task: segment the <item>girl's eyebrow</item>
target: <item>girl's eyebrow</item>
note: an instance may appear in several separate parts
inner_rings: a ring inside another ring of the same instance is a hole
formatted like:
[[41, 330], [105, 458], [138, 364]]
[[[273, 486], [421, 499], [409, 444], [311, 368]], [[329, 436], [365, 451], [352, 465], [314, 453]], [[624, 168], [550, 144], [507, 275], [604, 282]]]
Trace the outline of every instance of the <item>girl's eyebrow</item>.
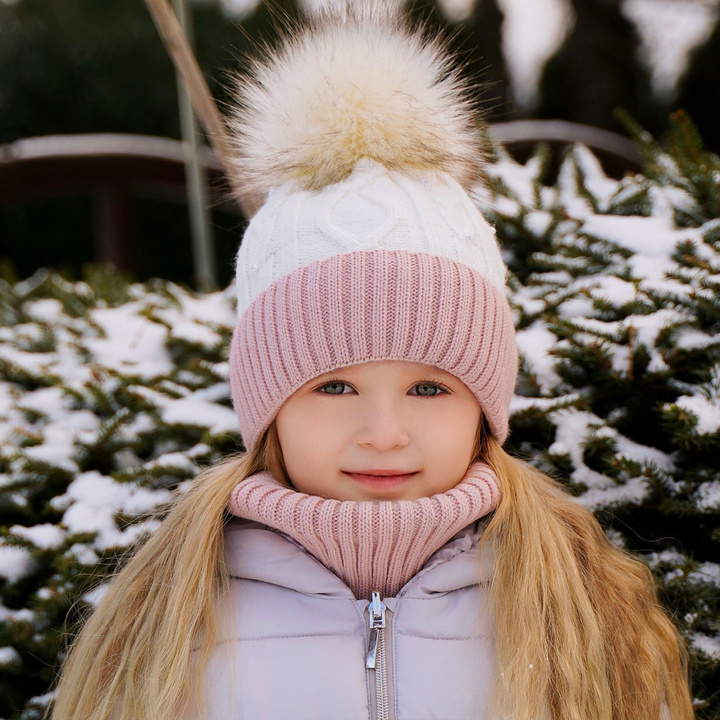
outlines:
[[330, 371], [317, 376], [310, 382], [320, 382], [324, 380], [331, 379], [336, 379], [345, 374], [342, 368], [341, 369]]
[[453, 375], [434, 369], [428, 372], [418, 373], [418, 377], [422, 376], [422, 380], [426, 380], [446, 384], [452, 383], [455, 378]]

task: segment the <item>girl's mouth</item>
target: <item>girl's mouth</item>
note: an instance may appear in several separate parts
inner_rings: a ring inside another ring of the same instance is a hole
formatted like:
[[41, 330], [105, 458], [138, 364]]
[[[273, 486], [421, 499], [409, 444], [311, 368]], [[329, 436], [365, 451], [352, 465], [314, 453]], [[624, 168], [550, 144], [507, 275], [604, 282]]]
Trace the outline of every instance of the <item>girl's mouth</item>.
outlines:
[[417, 471], [406, 473], [396, 471], [384, 470], [375, 470], [364, 472], [355, 472], [343, 471], [344, 474], [354, 480], [363, 484], [378, 487], [392, 487], [408, 481], [418, 474]]

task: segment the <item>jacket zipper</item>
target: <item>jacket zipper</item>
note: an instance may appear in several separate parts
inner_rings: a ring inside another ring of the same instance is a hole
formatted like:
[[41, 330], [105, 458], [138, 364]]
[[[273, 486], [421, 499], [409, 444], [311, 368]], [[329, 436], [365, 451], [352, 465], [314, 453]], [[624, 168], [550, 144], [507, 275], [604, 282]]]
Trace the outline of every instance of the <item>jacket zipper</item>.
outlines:
[[385, 644], [386, 608], [378, 592], [372, 592], [371, 601], [367, 608], [369, 614], [368, 619], [370, 632], [368, 648], [366, 656], [366, 668], [375, 670], [375, 688], [376, 714], [377, 720], [390, 720], [390, 715], [386, 650]]

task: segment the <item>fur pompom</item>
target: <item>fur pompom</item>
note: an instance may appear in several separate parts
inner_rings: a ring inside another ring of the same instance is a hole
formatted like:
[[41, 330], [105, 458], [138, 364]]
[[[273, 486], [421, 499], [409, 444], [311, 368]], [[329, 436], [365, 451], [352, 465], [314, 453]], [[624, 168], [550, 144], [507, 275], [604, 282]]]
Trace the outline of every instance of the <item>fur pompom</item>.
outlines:
[[468, 189], [477, 179], [480, 154], [477, 117], [465, 83], [460, 79], [456, 66], [439, 39], [428, 38], [422, 29], [410, 29], [397, 11], [387, 9], [390, 4], [365, 0], [341, 10], [327, 10], [309, 21], [307, 26], [289, 35], [278, 49], [269, 51], [267, 58], [254, 62], [250, 75], [237, 78], [236, 106], [228, 121], [234, 145], [236, 172], [244, 191], [254, 196], [293, 179], [303, 188], [316, 190], [347, 178], [360, 158], [369, 158], [393, 170], [409, 173], [431, 170], [446, 172]]

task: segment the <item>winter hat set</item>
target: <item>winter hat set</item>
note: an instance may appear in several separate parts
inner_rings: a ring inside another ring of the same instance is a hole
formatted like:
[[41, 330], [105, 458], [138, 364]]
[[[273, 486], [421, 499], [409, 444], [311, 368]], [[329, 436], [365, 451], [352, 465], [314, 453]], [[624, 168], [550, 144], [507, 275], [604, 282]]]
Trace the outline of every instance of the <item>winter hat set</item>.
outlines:
[[[516, 378], [517, 354], [512, 317], [504, 292], [505, 270], [493, 228], [485, 221], [467, 191], [478, 180], [479, 146], [477, 122], [464, 86], [440, 42], [408, 28], [398, 13], [367, 2], [319, 15], [238, 83], [238, 106], [229, 123], [236, 149], [236, 172], [246, 191], [265, 200], [247, 227], [237, 258], [238, 321], [231, 348], [229, 378], [245, 447], [254, 448], [287, 398], [308, 381], [332, 369], [375, 360], [407, 360], [435, 366], [458, 377], [477, 399], [493, 435], [502, 443], [508, 434], [508, 409]], [[395, 528], [383, 542], [386, 549], [411, 536], [418, 566], [453, 534], [496, 506], [499, 494], [491, 470], [479, 464], [460, 485], [444, 495], [413, 501], [374, 503], [343, 502], [303, 496], [262, 475], [243, 481], [232, 495], [230, 511], [290, 533], [364, 597], [369, 586], [396, 591], [403, 580], [378, 561], [378, 543], [358, 555], [373, 559], [371, 570], [346, 567], [338, 543], [357, 553], [366, 529]], [[323, 540], [326, 527], [334, 527], [333, 537]], [[307, 513], [297, 513], [297, 504], [305, 502]]]

